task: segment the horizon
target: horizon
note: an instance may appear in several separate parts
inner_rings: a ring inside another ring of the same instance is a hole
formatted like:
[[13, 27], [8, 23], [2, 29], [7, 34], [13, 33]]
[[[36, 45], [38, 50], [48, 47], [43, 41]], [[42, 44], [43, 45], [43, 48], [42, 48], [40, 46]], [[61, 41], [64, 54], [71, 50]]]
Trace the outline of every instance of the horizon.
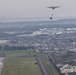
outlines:
[[[15, 17], [17, 18], [12, 17], [10, 18], [0, 18], [0, 22], [11, 22], [24, 21], [50, 21], [49, 17]], [[54, 17], [53, 21], [54, 20], [67, 19], [76, 19], [76, 17]]]

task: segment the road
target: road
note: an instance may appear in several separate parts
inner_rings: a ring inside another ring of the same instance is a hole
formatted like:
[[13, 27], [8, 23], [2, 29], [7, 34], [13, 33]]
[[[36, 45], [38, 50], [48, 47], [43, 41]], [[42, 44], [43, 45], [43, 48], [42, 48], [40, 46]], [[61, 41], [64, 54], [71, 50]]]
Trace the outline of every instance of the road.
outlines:
[[3, 63], [4, 57], [0, 57], [0, 75], [3, 73], [1, 73], [2, 71], [4, 63], [3, 65]]
[[42, 74], [43, 75], [50, 75], [50, 71], [49, 73], [48, 69], [43, 60], [41, 57], [38, 56], [36, 57], [35, 58], [37, 62], [39, 67]]
[[57, 74], [58, 75], [62, 75], [60, 71], [57, 67], [55, 63], [52, 58], [48, 55], [47, 56], [50, 61], [50, 65], [51, 63], [55, 69], [55, 71]]

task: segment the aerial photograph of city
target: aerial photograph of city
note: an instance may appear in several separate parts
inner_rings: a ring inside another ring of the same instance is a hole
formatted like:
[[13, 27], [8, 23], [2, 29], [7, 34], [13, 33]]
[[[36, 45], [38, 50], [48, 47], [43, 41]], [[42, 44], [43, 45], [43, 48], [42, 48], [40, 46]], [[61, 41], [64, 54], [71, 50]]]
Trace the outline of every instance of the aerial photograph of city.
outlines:
[[76, 75], [76, 9], [76, 0], [36, 0], [0, 0], [0, 75]]

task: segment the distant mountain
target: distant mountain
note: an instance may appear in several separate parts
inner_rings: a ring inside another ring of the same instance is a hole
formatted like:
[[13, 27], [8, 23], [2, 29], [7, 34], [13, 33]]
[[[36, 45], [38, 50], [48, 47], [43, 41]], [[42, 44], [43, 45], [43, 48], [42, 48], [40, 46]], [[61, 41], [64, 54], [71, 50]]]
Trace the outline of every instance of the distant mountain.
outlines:
[[60, 19], [52, 22], [56, 23], [54, 22], [61, 23], [76, 23], [76, 19]]
[[6, 22], [0, 22], [0, 27], [2, 31], [3, 29], [4, 28], [8, 28], [7, 31], [8, 29], [13, 30], [36, 30], [40, 28], [44, 28], [57, 27], [66, 27], [64, 28], [68, 27], [72, 27], [72, 28], [76, 27], [76, 19], [60, 19], [58, 20], [51, 20], [53, 21], [49, 20], [51, 21], [48, 20], [44, 21], [46, 20], [42, 21], [20, 21]]

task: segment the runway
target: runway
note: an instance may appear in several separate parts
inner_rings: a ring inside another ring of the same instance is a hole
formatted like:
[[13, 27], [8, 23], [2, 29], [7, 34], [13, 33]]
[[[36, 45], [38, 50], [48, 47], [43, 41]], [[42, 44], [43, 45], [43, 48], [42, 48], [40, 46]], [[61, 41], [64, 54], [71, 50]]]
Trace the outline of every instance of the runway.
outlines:
[[51, 75], [49, 71], [48, 70], [48, 69], [43, 60], [41, 57], [38, 56], [36, 57], [35, 58], [37, 62], [39, 67], [42, 74], [43, 75]]

